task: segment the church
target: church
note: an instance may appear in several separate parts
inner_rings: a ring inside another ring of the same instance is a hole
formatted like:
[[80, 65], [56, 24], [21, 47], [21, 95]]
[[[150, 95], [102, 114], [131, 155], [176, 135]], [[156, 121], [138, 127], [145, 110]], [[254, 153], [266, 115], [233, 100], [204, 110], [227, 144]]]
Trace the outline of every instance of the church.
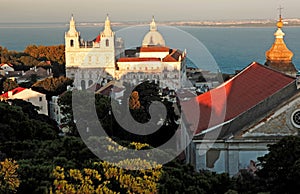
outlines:
[[72, 15], [68, 32], [65, 33], [66, 76], [70, 78], [74, 79], [74, 87], [80, 90], [84, 90], [96, 84], [104, 87], [109, 81], [116, 80], [127, 83], [131, 85], [136, 85], [148, 80], [154, 81], [162, 88], [177, 89], [183, 87], [182, 85], [186, 80], [186, 52], [170, 48], [165, 45], [165, 40], [158, 30], [154, 18], [151, 20], [149, 32], [143, 38], [141, 46], [133, 49], [124, 50], [124, 42], [122, 38], [115, 38], [115, 34], [111, 28], [111, 23], [108, 16], [105, 21], [104, 29], [93, 41], [85, 41], [80, 38], [80, 34], [76, 29], [75, 21]]
[[296, 77], [297, 71], [292, 61], [293, 54], [287, 47], [284, 41], [283, 24], [281, 14], [277, 26], [277, 30], [274, 34], [275, 40], [272, 46], [266, 53], [266, 61], [265, 65], [254, 62], [244, 69], [239, 73], [218, 87], [203, 94], [194, 99], [199, 106], [200, 112], [200, 118], [193, 118], [196, 116], [191, 112], [185, 112], [185, 117], [188, 123], [192, 123], [193, 119], [199, 119], [198, 125], [186, 127], [186, 130], [194, 134], [192, 143], [186, 152], [186, 157], [187, 161], [195, 166], [197, 170], [205, 169], [221, 173], [225, 172], [232, 176], [237, 174], [242, 169], [255, 169], [255, 164], [258, 157], [265, 155], [268, 151], [267, 145], [275, 143], [284, 136], [295, 135], [299, 135], [300, 127], [300, 99], [299, 84]]

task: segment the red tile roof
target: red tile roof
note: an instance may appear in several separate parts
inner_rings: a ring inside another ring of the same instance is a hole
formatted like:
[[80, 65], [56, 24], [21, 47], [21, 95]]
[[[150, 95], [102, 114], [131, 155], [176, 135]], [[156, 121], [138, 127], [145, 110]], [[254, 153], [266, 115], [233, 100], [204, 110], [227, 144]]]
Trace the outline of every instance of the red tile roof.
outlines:
[[14, 95], [26, 89], [27, 88], [18, 87], [14, 89], [1, 95], [1, 97], [8, 98], [9, 98], [9, 97], [8, 93], [11, 92], [12, 92], [12, 95]]
[[118, 59], [118, 62], [138, 62], [153, 61], [161, 61], [160, 58], [149, 58], [151, 57], [147, 58], [139, 58], [131, 57], [133, 58], [127, 57], [129, 58], [122, 58]]
[[[237, 75], [220, 86], [208, 92], [201, 95], [194, 99], [200, 108], [200, 116], [198, 126], [195, 134], [198, 134], [204, 130], [233, 119], [279, 91], [294, 81], [296, 78], [291, 77], [260, 64], [254, 62]], [[185, 111], [187, 120], [191, 123], [195, 118], [193, 111]], [[187, 108], [194, 109], [188, 106], [192, 103], [186, 103]]]
[[94, 38], [94, 42], [99, 43], [101, 40], [101, 36], [99, 34], [96, 38], [95, 40]]
[[7, 64], [8, 63], [3, 63], [1, 64], [0, 65], [1, 67], [5, 65], [7, 65], [11, 67], [13, 67], [13, 65], [9, 63]]
[[163, 62], [178, 62], [180, 57], [181, 55], [182, 57], [182, 52], [178, 50], [173, 50], [172, 53], [171, 53], [164, 58], [163, 57]]
[[159, 47], [155, 46], [151, 47], [152, 46], [148, 47], [142, 47], [140, 48], [140, 52], [169, 52], [170, 49], [167, 47]]

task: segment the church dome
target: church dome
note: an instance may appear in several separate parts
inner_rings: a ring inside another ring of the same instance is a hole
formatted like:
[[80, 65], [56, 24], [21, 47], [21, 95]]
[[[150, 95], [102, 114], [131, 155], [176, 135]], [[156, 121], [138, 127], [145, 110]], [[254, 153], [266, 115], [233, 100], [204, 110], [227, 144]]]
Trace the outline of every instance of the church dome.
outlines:
[[284, 35], [285, 35], [281, 29], [283, 26], [283, 24], [281, 16], [277, 24], [278, 29], [277, 30], [274, 34], [275, 38], [275, 40], [271, 48], [266, 52], [266, 56], [267, 60], [272, 61], [291, 61], [293, 56], [293, 52], [290, 51], [287, 47], [283, 39]]
[[294, 76], [296, 75], [297, 71], [292, 61], [293, 56], [293, 52], [288, 49], [284, 41], [284, 38], [285, 34], [282, 30], [283, 24], [282, 19], [280, 14], [279, 20], [277, 24], [277, 30], [274, 34], [275, 38], [275, 40], [272, 46], [266, 53], [266, 62], [265, 64], [270, 67], [277, 70], [289, 75]]
[[150, 30], [144, 37], [142, 44], [144, 46], [165, 46], [165, 41], [163, 37], [157, 30], [156, 24], [154, 20], [154, 18], [152, 18], [152, 21], [150, 25]]

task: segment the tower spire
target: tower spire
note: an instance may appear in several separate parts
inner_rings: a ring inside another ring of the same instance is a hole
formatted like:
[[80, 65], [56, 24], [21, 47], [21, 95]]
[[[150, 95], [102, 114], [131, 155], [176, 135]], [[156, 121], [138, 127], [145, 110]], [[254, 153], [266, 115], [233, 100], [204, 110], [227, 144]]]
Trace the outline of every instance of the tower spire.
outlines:
[[111, 24], [108, 13], [106, 17], [105, 24], [103, 34], [103, 35], [107, 37], [111, 37], [113, 34], [111, 27]]
[[77, 31], [76, 28], [76, 26], [73, 14], [71, 14], [71, 20], [70, 21], [68, 34], [71, 35], [76, 35]]
[[277, 23], [277, 27], [280, 28], [282, 28], [283, 27], [282, 14], [283, 7], [280, 6], [278, 9], [279, 11], [279, 19]]
[[295, 75], [297, 71], [293, 63], [292, 62], [293, 52], [288, 49], [284, 41], [284, 38], [285, 34], [282, 30], [283, 27], [282, 14], [281, 12], [283, 8], [280, 5], [279, 10], [279, 19], [277, 23], [277, 30], [274, 34], [275, 38], [275, 40], [272, 46], [266, 53], [266, 61], [265, 65], [269, 66], [277, 70], [293, 76]]
[[150, 31], [157, 31], [157, 29], [155, 21], [154, 16], [152, 16], [152, 22], [150, 24]]

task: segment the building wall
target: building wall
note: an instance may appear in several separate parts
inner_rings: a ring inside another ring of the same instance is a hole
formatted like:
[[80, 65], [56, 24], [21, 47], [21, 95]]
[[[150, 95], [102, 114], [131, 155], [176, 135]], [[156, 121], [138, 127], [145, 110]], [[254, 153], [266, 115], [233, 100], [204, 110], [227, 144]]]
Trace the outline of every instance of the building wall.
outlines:
[[[257, 163], [257, 157], [263, 156], [268, 152], [267, 145], [275, 141], [263, 140], [236, 140], [220, 141], [220, 140], [215, 142], [193, 142], [196, 143], [196, 166], [195, 164], [197, 170], [210, 170], [219, 173], [227, 173], [232, 176], [236, 175], [241, 169], [248, 169], [251, 160]], [[212, 147], [210, 147], [212, 143], [214, 143]]]
[[46, 95], [38, 92], [33, 91], [30, 89], [26, 89], [16, 94], [9, 98], [10, 99], [22, 99], [22, 100], [30, 102], [35, 106], [39, 107], [39, 109], [38, 113], [48, 115], [48, 107], [46, 97]]
[[160, 87], [164, 88], [167, 87], [174, 89], [181, 87], [182, 77], [182, 73], [184, 69], [181, 67], [185, 66], [183, 61], [175, 62], [167, 62], [155, 61], [153, 62], [149, 61], [144, 62], [117, 62], [118, 69], [115, 73], [115, 78], [135, 85], [145, 80], [154, 80], [159, 83]]
[[[107, 17], [104, 30], [98, 37], [96, 37], [100, 39], [96, 41], [85, 42], [82, 40], [80, 40], [79, 32], [77, 32], [74, 25], [73, 20], [70, 21], [70, 29], [65, 35], [65, 47], [66, 69], [66, 76], [70, 78], [74, 79], [74, 86], [78, 89], [85, 89], [93, 84], [101, 82], [104, 79], [110, 79], [115, 76], [115, 38], [113, 33], [110, 28], [110, 24]], [[120, 50], [122, 46], [123, 45], [119, 45], [118, 48]], [[121, 39], [118, 41], [122, 41]]]

